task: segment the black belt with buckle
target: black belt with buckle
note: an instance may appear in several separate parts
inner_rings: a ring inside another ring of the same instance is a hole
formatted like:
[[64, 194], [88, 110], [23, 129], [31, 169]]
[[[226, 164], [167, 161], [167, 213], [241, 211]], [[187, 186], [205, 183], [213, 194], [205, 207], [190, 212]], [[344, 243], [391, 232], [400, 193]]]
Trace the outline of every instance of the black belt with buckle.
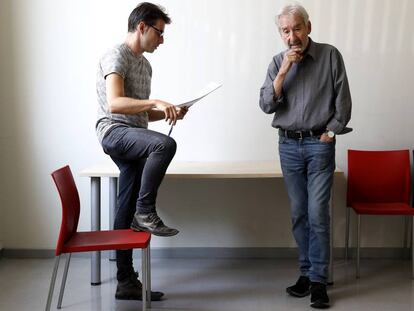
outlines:
[[322, 135], [325, 131], [326, 133], [326, 129], [319, 130], [303, 131], [299, 131], [287, 130], [279, 129], [279, 135], [287, 138], [300, 140], [301, 139], [308, 137], [314, 137]]

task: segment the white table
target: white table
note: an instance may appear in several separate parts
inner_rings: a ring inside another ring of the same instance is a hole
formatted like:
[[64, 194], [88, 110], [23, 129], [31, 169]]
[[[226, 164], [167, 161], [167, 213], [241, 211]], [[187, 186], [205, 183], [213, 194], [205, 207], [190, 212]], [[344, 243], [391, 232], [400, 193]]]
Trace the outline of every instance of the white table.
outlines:
[[[273, 161], [235, 162], [175, 162], [173, 161], [167, 171], [166, 178], [191, 179], [233, 179], [237, 178], [242, 179], [259, 178], [283, 178], [279, 162]], [[81, 171], [80, 176], [85, 177], [89, 177], [91, 181], [91, 230], [100, 230], [101, 196], [101, 178], [105, 177], [109, 179], [109, 222], [112, 230], [114, 221], [114, 213], [116, 206], [119, 171], [114, 163], [108, 161], [108, 163], [92, 166]], [[98, 285], [101, 283], [100, 268], [100, 252], [93, 252], [91, 260], [91, 285]], [[330, 230], [330, 257], [329, 282], [333, 283], [333, 230]], [[331, 228], [333, 221], [333, 192], [330, 200]], [[335, 176], [344, 174], [337, 169], [335, 172]], [[112, 252], [109, 258], [114, 259], [114, 252]]]

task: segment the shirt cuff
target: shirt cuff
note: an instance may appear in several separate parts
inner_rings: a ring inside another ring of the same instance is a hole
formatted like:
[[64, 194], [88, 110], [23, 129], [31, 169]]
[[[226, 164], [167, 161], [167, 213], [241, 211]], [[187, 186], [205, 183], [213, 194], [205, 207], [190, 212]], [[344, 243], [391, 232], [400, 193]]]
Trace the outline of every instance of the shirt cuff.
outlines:
[[353, 128], [345, 126], [340, 123], [335, 119], [333, 119], [328, 123], [327, 128], [327, 129], [332, 131], [337, 135], [343, 135], [353, 131]]

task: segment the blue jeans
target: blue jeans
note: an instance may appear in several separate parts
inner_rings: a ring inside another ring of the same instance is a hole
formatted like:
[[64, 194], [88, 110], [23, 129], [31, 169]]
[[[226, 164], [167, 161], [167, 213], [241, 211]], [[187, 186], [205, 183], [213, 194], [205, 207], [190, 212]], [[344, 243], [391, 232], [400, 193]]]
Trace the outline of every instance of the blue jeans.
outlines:
[[291, 205], [292, 231], [299, 249], [299, 260], [301, 275], [308, 276], [312, 282], [320, 282], [326, 284], [327, 280], [330, 255], [330, 223], [329, 204], [335, 166], [335, 141], [331, 143], [320, 142], [319, 137], [311, 137], [298, 140], [279, 136], [279, 151], [282, 170]]
[[[114, 223], [114, 229], [125, 229], [130, 228], [135, 212], [146, 213], [156, 212], [156, 200], [158, 189], [165, 175], [167, 169], [176, 151], [176, 143], [172, 138], [157, 132], [142, 128], [133, 128], [124, 126], [120, 126], [113, 129], [103, 138], [102, 145], [104, 152], [109, 154], [120, 170], [118, 190], [117, 207]], [[125, 278], [132, 271], [132, 250], [122, 250], [117, 252], [118, 280]]]

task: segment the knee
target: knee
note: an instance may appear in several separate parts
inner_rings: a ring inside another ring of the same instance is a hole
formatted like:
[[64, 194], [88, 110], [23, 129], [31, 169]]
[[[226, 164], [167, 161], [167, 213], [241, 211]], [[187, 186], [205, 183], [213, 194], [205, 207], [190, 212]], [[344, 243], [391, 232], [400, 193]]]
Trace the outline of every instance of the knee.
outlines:
[[312, 227], [315, 232], [324, 232], [328, 230], [329, 230], [330, 222], [329, 210], [328, 208], [324, 208], [318, 207], [320, 208], [315, 208], [310, 211], [309, 216], [309, 221], [310, 227]]
[[161, 150], [165, 153], [173, 156], [175, 154], [177, 146], [176, 141], [172, 138], [167, 136], [160, 142], [159, 146], [160, 150]]
[[308, 221], [307, 213], [303, 211], [299, 210], [292, 210], [291, 213], [291, 221], [293, 228], [298, 227], [296, 226], [306, 225]]

